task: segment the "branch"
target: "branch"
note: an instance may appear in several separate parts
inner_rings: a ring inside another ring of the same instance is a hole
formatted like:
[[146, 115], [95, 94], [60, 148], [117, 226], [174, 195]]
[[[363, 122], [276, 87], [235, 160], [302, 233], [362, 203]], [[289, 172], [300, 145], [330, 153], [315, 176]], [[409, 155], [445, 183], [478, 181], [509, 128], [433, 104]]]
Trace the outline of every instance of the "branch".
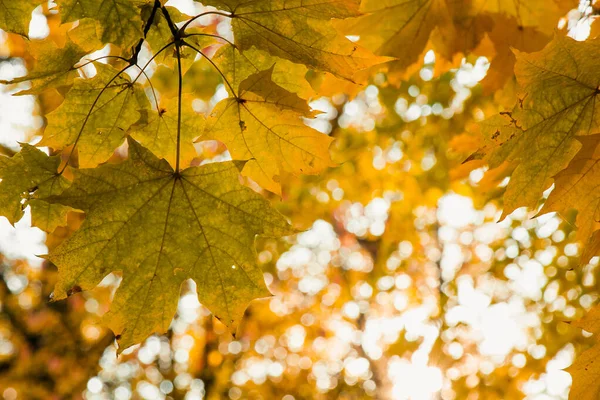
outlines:
[[137, 64], [139, 54], [140, 54], [142, 46], [152, 25], [157, 11], [161, 6], [160, 0], [155, 0], [151, 13], [149, 17], [144, 26], [143, 36], [134, 48], [132, 56], [129, 61], [132, 65]]
[[203, 16], [212, 14], [217, 15], [218, 15], [226, 17], [231, 18], [234, 16], [231, 14], [227, 14], [223, 12], [217, 11], [207, 11], [209, 12], [204, 12], [200, 14], [195, 16], [189, 20], [181, 27], [179, 31], [183, 34], [183, 33], [188, 26], [194, 21], [199, 18]]

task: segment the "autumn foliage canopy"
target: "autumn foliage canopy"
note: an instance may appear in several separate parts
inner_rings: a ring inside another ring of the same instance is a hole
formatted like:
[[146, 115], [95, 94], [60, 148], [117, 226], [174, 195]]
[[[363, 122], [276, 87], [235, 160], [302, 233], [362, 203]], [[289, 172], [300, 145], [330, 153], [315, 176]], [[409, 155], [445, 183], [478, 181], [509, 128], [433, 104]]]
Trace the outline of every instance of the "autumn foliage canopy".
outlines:
[[[545, 343], [548, 359], [574, 342], [571, 399], [594, 399], [600, 394], [600, 346], [589, 346], [580, 333], [600, 333], [600, 308], [595, 308], [596, 284], [585, 283], [600, 255], [600, 101], [600, 41], [593, 3], [563, 0], [207, 0], [184, 7], [160, 0], [0, 0], [0, 28], [6, 32], [3, 51], [8, 59], [22, 59], [27, 73], [0, 81], [11, 95], [35, 97], [42, 123], [17, 150], [6, 147], [0, 162], [0, 215], [15, 225], [29, 208], [32, 225], [46, 232], [45, 268], [58, 272], [36, 306], [45, 309], [85, 295], [106, 307], [93, 322], [102, 329], [89, 354], [99, 354], [114, 332], [119, 354], [155, 334], [175, 332], [183, 297], [194, 287], [199, 302], [215, 317], [203, 315], [205, 332], [217, 329], [218, 334], [198, 341], [206, 353], [201, 365], [215, 370], [227, 363], [209, 344], [238, 337], [253, 344], [268, 327], [284, 323], [271, 316], [256, 317], [248, 304], [258, 298], [307, 296], [284, 314], [308, 328], [307, 315], [329, 321], [337, 308], [360, 334], [368, 331], [370, 315], [389, 318], [412, 304], [424, 304], [424, 287], [437, 299], [429, 317], [437, 337], [427, 349], [441, 371], [455, 369], [464, 353], [478, 353], [458, 331], [449, 311], [462, 301], [459, 294], [466, 275], [476, 287], [486, 279], [511, 280], [510, 271], [536, 260], [543, 272], [539, 295], [525, 296], [524, 308], [535, 309], [543, 326], [533, 341]], [[533, 346], [509, 349], [490, 371], [459, 374], [437, 389], [455, 393], [442, 398], [467, 398], [479, 384], [482, 398], [521, 398], [524, 382], [545, 371]], [[376, 357], [363, 341], [354, 348], [354, 356], [369, 360], [369, 375], [361, 389], [350, 379], [336, 396], [348, 398], [405, 398], [394, 393], [388, 370], [395, 357], [414, 353], [401, 328]], [[335, 300], [322, 300], [334, 289], [303, 290], [300, 272], [285, 272], [286, 255], [300, 244], [315, 220], [328, 221], [338, 244], [314, 254], [327, 281], [337, 285]], [[460, 265], [450, 268], [444, 260], [451, 248], [439, 206], [450, 193], [470, 198], [482, 215], [478, 223], [502, 226], [509, 232], [489, 240], [477, 229], [464, 236], [465, 224], [453, 228], [462, 252]], [[539, 233], [532, 217], [554, 218], [562, 236]], [[204, 383], [222, 381], [221, 393], [237, 399], [237, 387], [198, 368]], [[546, 293], [554, 282], [572, 305], [556, 308]], [[48, 28], [44, 38], [32, 35], [35, 13], [45, 16]], [[10, 304], [11, 288], [5, 284], [1, 311], [22, 318]], [[335, 327], [311, 330], [315, 343]], [[402, 290], [414, 290], [403, 307], [398, 300]], [[76, 326], [85, 326], [86, 311], [79, 308]], [[48, 390], [63, 397], [80, 387]], [[324, 398], [336, 398], [332, 393], [315, 378]], [[347, 308], [351, 297], [358, 298], [356, 315]], [[261, 396], [274, 399], [287, 391], [282, 388]], [[493, 294], [490, 303], [506, 301], [508, 295]], [[96, 371], [81, 371], [81, 386]], [[115, 291], [102, 292], [110, 275]], [[313, 398], [298, 386], [297, 398]], [[462, 340], [460, 356], [450, 343]], [[528, 240], [517, 239], [519, 229], [527, 231]], [[409, 275], [413, 286], [401, 283]]]

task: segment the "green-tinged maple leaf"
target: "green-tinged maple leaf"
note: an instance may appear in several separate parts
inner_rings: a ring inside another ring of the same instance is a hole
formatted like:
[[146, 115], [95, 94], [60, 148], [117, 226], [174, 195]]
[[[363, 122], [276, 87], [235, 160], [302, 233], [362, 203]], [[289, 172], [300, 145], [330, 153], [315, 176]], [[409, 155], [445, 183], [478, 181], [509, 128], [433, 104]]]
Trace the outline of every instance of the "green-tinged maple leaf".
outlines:
[[331, 24], [330, 18], [346, 18], [361, 15], [358, 9], [359, 1], [353, 0], [336, 0], [280, 1], [261, 0], [248, 2], [240, 0], [212, 0], [205, 3], [230, 12], [236, 45], [244, 52], [254, 46], [275, 56], [316, 69], [330, 72], [340, 77], [351, 80], [357, 71], [388, 60], [377, 56], [351, 42], [336, 31]]
[[[172, 98], [159, 105], [159, 111], [151, 110], [143, 110], [141, 119], [131, 127], [130, 135], [158, 156], [166, 159], [172, 166], [176, 166], [177, 148], [178, 116], [178, 98]], [[180, 165], [184, 167], [188, 166], [191, 160], [197, 155], [193, 143], [194, 139], [203, 133], [204, 123], [204, 117], [194, 112], [191, 105], [193, 99], [189, 97], [182, 97], [182, 103], [180, 145]]]
[[255, 263], [254, 239], [257, 234], [280, 236], [292, 233], [285, 219], [268, 205], [262, 197], [240, 184], [236, 166], [230, 162], [209, 164], [175, 173], [165, 160], [161, 160], [129, 138], [129, 158], [121, 164], [106, 164], [94, 169], [76, 170], [73, 185], [54, 201], [85, 211], [87, 217], [80, 229], [49, 254], [49, 259], [59, 267], [59, 281], [54, 292], [55, 299], [65, 298], [76, 286], [84, 290], [94, 288], [109, 272], [122, 271], [122, 280], [106, 319], [118, 337], [122, 349], [142, 340], [152, 333], [166, 331], [176, 310], [181, 283], [190, 278], [195, 280], [200, 301], [226, 324], [234, 330], [250, 300], [269, 295], [260, 270]]
[[29, 81], [32, 86], [30, 89], [23, 90], [17, 93], [19, 95], [34, 94], [38, 94], [47, 89], [71, 85], [77, 73], [74, 67], [83, 56], [89, 52], [68, 40], [64, 47], [60, 48], [52, 41], [45, 41], [31, 41], [29, 45], [29, 51], [35, 59], [34, 67], [29, 71], [27, 75], [8, 81], [0, 81], [0, 83], [7, 84], [12, 84]]
[[[434, 14], [433, 6], [437, 0], [416, 0], [412, 1], [398, 0], [383, 1], [367, 0], [361, 4], [361, 9], [366, 15], [354, 20], [344, 21], [343, 30], [346, 34], [359, 35], [361, 44], [372, 50], [378, 55], [400, 56], [396, 62], [405, 67], [416, 61], [426, 44], [432, 31], [436, 25], [437, 19]], [[381, 28], [374, 30], [375, 24]]]
[[36, 7], [43, 3], [45, 0], [0, 0], [0, 28], [8, 32], [16, 33], [23, 36], [27, 36], [28, 34], [32, 13]]
[[469, 157], [466, 161], [477, 160], [485, 160], [491, 168], [496, 168], [506, 161], [511, 159], [513, 153], [518, 142], [517, 137], [523, 135], [523, 130], [511, 116], [513, 114], [505, 112], [500, 115], [495, 115], [483, 121], [478, 124], [479, 131], [484, 143], [483, 147]]
[[12, 157], [0, 157], [0, 215], [6, 217], [12, 225], [21, 219], [24, 209], [27, 205], [31, 206], [32, 214], [32, 224], [48, 232], [53, 231], [57, 226], [62, 225], [66, 222], [66, 217], [69, 207], [58, 204], [51, 204], [44, 201], [47, 197], [61, 194], [69, 185], [69, 181], [56, 172], [60, 163], [60, 156], [50, 157], [40, 150], [28, 144], [23, 144], [21, 151]]
[[[558, 173], [554, 178], [555, 186], [541, 212], [550, 212], [555, 211], [565, 216], [569, 210], [574, 209], [578, 211], [576, 220], [577, 230], [577, 238], [586, 245], [591, 241], [595, 231], [600, 230], [600, 193], [598, 189], [600, 182], [600, 135], [591, 135], [578, 138], [582, 145], [581, 149], [566, 168]], [[581, 261], [587, 262], [589, 258]]]
[[127, 49], [134, 45], [143, 35], [143, 22], [141, 17], [142, 7], [154, 3], [150, 0], [106, 0], [102, 1], [94, 0], [56, 0], [63, 23], [70, 22], [85, 18], [96, 19], [100, 38], [104, 43], [113, 43]]
[[302, 118], [311, 115], [306, 101], [277, 85], [271, 81], [272, 68], [250, 76], [240, 84], [238, 97], [224, 99], [217, 104], [207, 124], [206, 137], [222, 141], [231, 153], [233, 159], [248, 160], [243, 170], [244, 174], [252, 178], [263, 187], [276, 193], [280, 193], [279, 178], [283, 170], [297, 174], [314, 174], [333, 164], [330, 159], [328, 149], [333, 139], [305, 125]]
[[91, 53], [105, 46], [105, 45], [98, 37], [98, 33], [96, 27], [96, 23], [90, 19], [82, 19], [84, 20], [79, 20], [75, 27], [67, 32], [68, 39], [77, 45], [82, 49], [89, 53]]
[[279, 86], [303, 98], [308, 98], [314, 95], [314, 91], [304, 77], [309, 70], [304, 66], [299, 64], [295, 64], [287, 60], [272, 56], [268, 53], [254, 48], [242, 52], [235, 46], [231, 44], [226, 44], [218, 50], [211, 60], [217, 65], [233, 88], [238, 88], [241, 83], [251, 75], [267, 70], [273, 66], [273, 71], [271, 77], [272, 81]]
[[118, 146], [122, 144], [128, 128], [140, 118], [140, 110], [149, 109], [149, 103], [140, 84], [132, 84], [125, 73], [121, 73], [113, 67], [96, 62], [97, 75], [90, 79], [77, 78], [72, 89], [68, 93], [66, 99], [58, 108], [48, 115], [48, 124], [44, 133], [40, 146], [47, 146], [57, 149], [62, 149], [77, 142], [80, 166], [91, 167], [107, 160]]
[[[149, 30], [146, 38], [147, 42], [155, 54], [159, 52], [164, 47], [173, 42], [173, 36], [168, 23], [162, 13], [156, 13], [154, 17], [153, 28]], [[170, 67], [174, 64], [175, 56], [173, 50], [169, 51], [165, 50], [160, 54], [155, 57], [156, 62], [167, 63]], [[169, 13], [171, 14], [173, 10], [170, 6]]]
[[[520, 103], [508, 117], [518, 129], [507, 132], [500, 128], [498, 136], [506, 139], [502, 147], [498, 146], [488, 156], [494, 158], [501, 152], [500, 158], [512, 161], [518, 164], [511, 178], [504, 196], [504, 215], [508, 215], [515, 209], [522, 206], [535, 207], [543, 191], [551, 185], [553, 176], [566, 167], [581, 146], [574, 136], [599, 133], [599, 119], [597, 98], [600, 93], [600, 74], [595, 66], [597, 58], [600, 53], [600, 40], [592, 40], [579, 42], [567, 37], [557, 36], [542, 51], [530, 54], [517, 53], [516, 74], [523, 93]], [[503, 146], [510, 146], [510, 151], [504, 150]]]

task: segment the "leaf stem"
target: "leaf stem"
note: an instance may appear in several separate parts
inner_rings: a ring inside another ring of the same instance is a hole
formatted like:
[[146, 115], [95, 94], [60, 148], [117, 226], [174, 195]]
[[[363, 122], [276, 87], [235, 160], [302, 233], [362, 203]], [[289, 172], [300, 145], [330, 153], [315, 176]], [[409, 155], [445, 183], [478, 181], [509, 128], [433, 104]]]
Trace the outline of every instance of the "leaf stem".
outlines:
[[161, 9], [162, 13], [165, 18], [175, 41], [177, 41], [180, 37], [179, 31], [173, 21], [166, 7], [162, 6]]
[[180, 168], [180, 158], [181, 136], [181, 126], [182, 104], [182, 82], [183, 78], [182, 74], [181, 57], [180, 51], [181, 43], [177, 41], [176, 46], [176, 50], [178, 69], [178, 116], [177, 127], [176, 150], [176, 166], [175, 170], [176, 174], [179, 174]]
[[[142, 68], [136, 64], [129, 64], [122, 68], [116, 75], [112, 77], [109, 81], [102, 89], [95, 99], [90, 108], [78, 133], [68, 157], [67, 161], [63, 167], [59, 172], [59, 175], [62, 175], [68, 165], [74, 151], [79, 141], [85, 127], [97, 103], [102, 95], [112, 82], [116, 79], [130, 67], [135, 66], [141, 71], [136, 77], [130, 84], [130, 87], [134, 85], [139, 77], [143, 74], [148, 77], [146, 73], [145, 75], [145, 70], [152, 61], [163, 51], [175, 43], [170, 43], [162, 47]], [[153, 93], [156, 100], [156, 95], [153, 88]], [[157, 106], [158, 108], [158, 101]]]
[[179, 30], [182, 34], [188, 26], [194, 21], [199, 18], [206, 15], [212, 15], [210, 14], [218, 15], [230, 18], [232, 18], [232, 14], [227, 14], [223, 12], [219, 11], [208, 11], [197, 15], [192, 18], [185, 23]]
[[128, 64], [130, 60], [127, 59], [123, 57], [114, 55], [108, 55], [106, 56], [98, 57], [98, 58], [90, 60], [85, 60], [84, 64], [74, 66], [72, 69], [75, 70], [82, 68], [92, 63], [99, 61], [103, 59], [113, 58], [121, 60], [127, 62]]
[[[171, 42], [162, 47], [161, 49], [152, 56], [144, 66], [145, 67], [140, 68], [143, 72], [147, 68], [149, 64], [165, 50], [169, 47], [175, 44], [175, 42]], [[137, 81], [142, 74], [143, 73], [141, 73], [136, 76], [136, 77], [132, 82], [132, 86]]]
[[197, 33], [187, 34], [183, 33], [181, 37], [182, 37], [182, 39], [190, 37], [199, 36], [211, 37], [215, 38], [220, 39], [235, 47], [235, 44], [227, 39], [219, 35], [204, 33]]

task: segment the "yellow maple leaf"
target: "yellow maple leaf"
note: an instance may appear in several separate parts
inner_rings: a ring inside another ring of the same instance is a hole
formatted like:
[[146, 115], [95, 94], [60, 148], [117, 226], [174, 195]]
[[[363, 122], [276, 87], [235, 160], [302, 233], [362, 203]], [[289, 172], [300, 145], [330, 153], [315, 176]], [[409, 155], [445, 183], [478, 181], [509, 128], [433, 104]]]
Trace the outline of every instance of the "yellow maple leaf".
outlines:
[[351, 80], [356, 71], [361, 70], [389, 59], [374, 56], [371, 52], [353, 43], [337, 32], [329, 21], [333, 18], [346, 18], [360, 15], [358, 0], [337, 0], [279, 1], [261, 0], [249, 2], [241, 0], [210, 0], [207, 4], [230, 12], [236, 45], [243, 51], [249, 50], [254, 46], [275, 56], [316, 69], [330, 72], [338, 76]]
[[273, 68], [250, 76], [240, 84], [237, 96], [225, 99], [218, 103], [208, 121], [204, 139], [209, 138], [221, 141], [226, 145], [233, 159], [247, 161], [242, 173], [249, 176], [264, 188], [276, 193], [280, 193], [280, 178], [282, 170], [297, 174], [314, 174], [333, 164], [330, 159], [328, 150], [332, 138], [305, 125], [302, 118], [312, 116], [306, 101], [272, 82], [271, 77]]
[[59, 150], [73, 144], [77, 144], [80, 165], [84, 167], [90, 167], [106, 161], [113, 153], [116, 148], [123, 143], [127, 129], [137, 121], [140, 115], [139, 111], [149, 108], [148, 100], [140, 84], [131, 82], [125, 75], [109, 65], [95, 63], [97, 75], [90, 79], [77, 78], [72, 89], [68, 93], [66, 99], [58, 108], [48, 115], [48, 124], [39, 146], [48, 146]]
[[[578, 137], [582, 145], [581, 149], [566, 168], [558, 173], [554, 178], [555, 186], [541, 211], [542, 213], [555, 211], [565, 216], [569, 210], [574, 209], [578, 211], [576, 219], [577, 231], [577, 237], [585, 246], [590, 242], [594, 233], [600, 229], [600, 194], [597, 189], [600, 181], [600, 135]], [[589, 258], [581, 261], [587, 262]]]
[[569, 37], [557, 36], [542, 51], [530, 54], [517, 52], [516, 75], [522, 90], [522, 99], [511, 113], [504, 113], [508, 121], [490, 132], [499, 142], [498, 146], [492, 147], [486, 157], [496, 159], [496, 164], [504, 160], [513, 161], [517, 166], [508, 184], [504, 199], [504, 216], [521, 206], [535, 208], [543, 192], [551, 185], [553, 176], [564, 169], [580, 148], [580, 144], [574, 137], [578, 135], [588, 135], [600, 132], [600, 117], [597, 100], [599, 94], [600, 74], [595, 67], [597, 57], [600, 53], [600, 40], [577, 42]]
[[57, 0], [62, 23], [71, 22], [85, 18], [90, 18], [96, 20], [99, 32], [99, 36], [102, 41], [106, 43], [113, 43], [127, 49], [134, 45], [143, 35], [142, 28], [143, 22], [141, 16], [143, 6], [152, 4], [153, 0], [112, 0], [108, 1], [86, 0]]
[[32, 69], [28, 71], [27, 75], [7, 81], [0, 80], [1, 84], [14, 84], [22, 82], [31, 82], [32, 88], [19, 91], [17, 95], [38, 94], [47, 89], [71, 85], [77, 74], [75, 66], [79, 61], [88, 51], [82, 48], [68, 39], [64, 47], [58, 47], [53, 41], [31, 41], [28, 45], [30, 54], [34, 57], [35, 63]]
[[[566, 370], [571, 374], [573, 381], [569, 394], [569, 400], [596, 400], [600, 394], [600, 381], [598, 377], [600, 373], [600, 344], [596, 344], [576, 357], [574, 363]], [[575, 326], [585, 330], [597, 336], [600, 332], [600, 306], [596, 306], [587, 312], [583, 318], [572, 323]]]

